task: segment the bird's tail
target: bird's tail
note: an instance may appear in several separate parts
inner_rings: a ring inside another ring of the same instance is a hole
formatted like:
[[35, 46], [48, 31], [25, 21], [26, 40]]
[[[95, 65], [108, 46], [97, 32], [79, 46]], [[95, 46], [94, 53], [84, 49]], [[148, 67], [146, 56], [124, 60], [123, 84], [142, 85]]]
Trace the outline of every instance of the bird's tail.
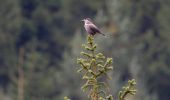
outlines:
[[101, 33], [101, 35], [106, 36], [104, 33]]
[[108, 38], [110, 37], [106, 35], [103, 33], [99, 33], [102, 35], [106, 38]]

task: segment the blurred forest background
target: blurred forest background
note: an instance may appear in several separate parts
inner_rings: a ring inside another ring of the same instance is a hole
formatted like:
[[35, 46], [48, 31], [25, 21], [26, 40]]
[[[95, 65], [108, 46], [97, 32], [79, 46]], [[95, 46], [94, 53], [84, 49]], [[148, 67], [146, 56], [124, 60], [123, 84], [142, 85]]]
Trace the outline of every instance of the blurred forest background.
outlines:
[[87, 17], [92, 18], [96, 24], [100, 27], [102, 31], [110, 36], [110, 38], [105, 38], [100, 35], [96, 36], [95, 40], [98, 44], [98, 50], [109, 57], [113, 57], [114, 61], [114, 70], [111, 74], [113, 79], [109, 81], [112, 93], [116, 98], [118, 92], [128, 79], [135, 78], [137, 82], [137, 87], [138, 91], [135, 97], [129, 97], [129, 100], [170, 100], [170, 22], [170, 0], [0, 0], [0, 100], [63, 100], [63, 96], [67, 96], [73, 100], [87, 100], [86, 95], [82, 92], [80, 88], [82, 84], [81, 76], [76, 73], [77, 67], [76, 60], [81, 50], [81, 44], [84, 43], [87, 35], [84, 29], [83, 24], [80, 20]]

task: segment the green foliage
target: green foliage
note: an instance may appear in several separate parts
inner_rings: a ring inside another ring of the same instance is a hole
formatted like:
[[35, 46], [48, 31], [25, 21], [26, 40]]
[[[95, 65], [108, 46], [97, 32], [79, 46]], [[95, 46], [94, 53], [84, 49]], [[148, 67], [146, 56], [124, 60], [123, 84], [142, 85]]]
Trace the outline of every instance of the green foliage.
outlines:
[[128, 94], [135, 95], [136, 91], [137, 91], [134, 86], [136, 85], [136, 83], [134, 79], [128, 81], [128, 85], [123, 87], [122, 89], [123, 90], [119, 92], [119, 100], [124, 100], [125, 98]]
[[64, 100], [71, 100], [67, 97], [64, 97]]
[[[146, 91], [153, 91], [149, 93], [145, 92], [147, 94], [138, 93], [142, 96], [142, 100], [148, 94], [149, 94], [150, 98], [149, 100], [153, 97], [150, 95], [155, 93], [158, 94], [158, 99], [162, 99], [169, 100], [169, 90], [170, 86], [165, 85], [170, 82], [170, 80], [166, 77], [170, 76], [169, 64], [170, 52], [169, 37], [170, 39], [169, 30], [170, 32], [169, 24], [170, 14], [168, 13], [169, 9], [169, 0], [143, 0], [139, 1], [131, 0], [107, 0], [111, 2], [107, 4], [110, 5], [108, 9], [113, 9], [108, 11], [112, 17], [120, 28], [119, 30], [123, 33], [125, 37], [124, 41], [128, 46], [123, 49], [127, 50], [127, 54], [133, 55], [135, 58], [136, 56], [138, 60], [137, 62], [140, 68], [140, 72], [146, 72], [143, 75], [139, 73], [137, 77], [138, 77], [143, 80], [143, 81], [146, 85]], [[127, 66], [130, 62], [130, 60], [127, 64]], [[140, 87], [144, 88], [140, 85], [139, 89]], [[166, 93], [164, 92], [166, 89]], [[133, 59], [133, 57], [132, 58], [129, 59]]]
[[[79, 90], [79, 86], [82, 82], [76, 74], [73, 74], [74, 70], [73, 66], [77, 66], [74, 62], [76, 58], [79, 54], [80, 44], [84, 38], [75, 37], [72, 33], [75, 33], [75, 30], [80, 29], [80, 22], [79, 20], [85, 17], [90, 17], [99, 21], [99, 25], [102, 25], [103, 31], [107, 33], [109, 23], [118, 25], [120, 33], [113, 38], [106, 40], [102, 38], [96, 41], [99, 47], [97, 50], [105, 55], [112, 55], [115, 61], [114, 66], [119, 66], [114, 68], [114, 73], [110, 76], [114, 79], [110, 80], [113, 88], [112, 93], [116, 94], [126, 79], [130, 77], [134, 77], [138, 83], [137, 87], [139, 91], [137, 95], [135, 95], [135, 99], [140, 100], [156, 100], [156, 98], [163, 100], [169, 100], [170, 86], [168, 83], [170, 83], [169, 77], [170, 75], [169, 65], [170, 53], [170, 34], [169, 36], [170, 27], [169, 0], [143, 0], [139, 1], [131, 0], [59, 0], [0, 0], [0, 75], [0, 89], [1, 99], [6, 100], [5, 97], [15, 100], [17, 93], [17, 80], [18, 76], [17, 72], [18, 60], [18, 49], [22, 46], [25, 48], [24, 61], [25, 84], [24, 93], [25, 100], [40, 100], [44, 99], [55, 100], [60, 100], [66, 93], [71, 98], [78, 100], [83, 100], [84, 96]], [[114, 27], [109, 27], [110, 29], [114, 29]], [[75, 88], [75, 92], [71, 91]], [[81, 32], [77, 33], [81, 35]], [[79, 39], [76, 42], [75, 39]], [[131, 67], [132, 64], [135, 67]], [[75, 41], [73, 44], [72, 40]], [[66, 52], [63, 53], [64, 49]]]
[[[107, 77], [107, 72], [113, 69], [112, 64], [112, 58], [107, 58], [101, 53], [96, 53], [97, 44], [94, 44], [93, 40], [94, 40], [93, 36], [90, 36], [90, 34], [87, 38], [87, 44], [84, 44], [82, 45], [83, 47], [87, 52], [81, 52], [81, 55], [83, 55], [83, 58], [79, 58], [77, 61], [81, 66], [81, 68], [77, 71], [83, 73], [83, 77], [82, 79], [86, 80], [86, 83], [82, 86], [82, 90], [85, 91], [89, 90], [89, 97], [93, 100], [97, 100], [99, 98], [105, 98], [102, 96], [106, 96], [108, 94], [106, 94], [104, 89], [107, 88], [107, 84], [103, 81], [100, 81], [100, 80], [105, 74]], [[97, 99], [94, 99], [95, 98]]]
[[[98, 53], [96, 52], [97, 46], [98, 45], [94, 43], [94, 37], [90, 35], [88, 35], [87, 40], [87, 44], [82, 44], [82, 46], [85, 50], [85, 53], [84, 51], [80, 53], [83, 57], [84, 58], [79, 58], [77, 59], [77, 63], [82, 67], [77, 70], [78, 73], [82, 73], [83, 75], [82, 79], [86, 81], [84, 85], [80, 88], [84, 91], [88, 92], [88, 97], [92, 100], [113, 100], [113, 96], [110, 94], [108, 92], [110, 88], [107, 82], [105, 82], [106, 78], [106, 77], [103, 76], [107, 76], [108, 78], [108, 71], [113, 70], [112, 63], [112, 58], [106, 58], [102, 53]], [[136, 89], [135, 88], [136, 83], [134, 79], [128, 81], [128, 85], [124, 87], [123, 86], [123, 90], [119, 92], [119, 100], [124, 100], [127, 95], [130, 94], [134, 95], [136, 93]], [[64, 97], [64, 100], [70, 100], [66, 97]], [[107, 94], [106, 92], [107, 90]], [[101, 80], [102, 79], [104, 80]]]
[[[69, 42], [72, 36], [73, 35], [69, 33], [74, 33], [75, 29], [80, 25], [80, 21], [78, 21], [86, 15], [94, 15], [97, 11], [103, 4], [101, 2], [102, 0], [99, 2], [96, 0], [94, 5], [89, 5], [91, 1], [90, 0], [81, 2], [78, 0], [11, 0], [0, 0], [0, 45], [0, 87], [5, 93], [13, 98], [17, 97], [17, 83], [18, 73], [17, 69], [18, 57], [18, 50], [22, 45], [25, 49], [24, 60], [24, 66], [25, 81], [24, 96], [26, 100], [34, 99], [38, 100], [42, 100], [44, 98], [52, 100], [58, 98], [61, 91], [61, 89], [56, 86], [55, 74], [60, 71], [61, 67], [62, 51], [66, 48], [70, 48]], [[88, 9], [87, 12], [84, 12], [84, 9]], [[41, 93], [44, 97], [40, 96]]]

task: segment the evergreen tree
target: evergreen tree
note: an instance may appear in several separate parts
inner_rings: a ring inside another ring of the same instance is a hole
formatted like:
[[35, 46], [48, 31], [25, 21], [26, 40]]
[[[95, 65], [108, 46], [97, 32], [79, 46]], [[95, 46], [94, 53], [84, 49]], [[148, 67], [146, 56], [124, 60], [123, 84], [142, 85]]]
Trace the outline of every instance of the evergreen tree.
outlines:
[[[129, 49], [128, 53], [132, 56], [128, 59], [133, 59], [133, 56], [134, 57], [139, 60], [138, 62], [140, 66], [139, 66], [141, 70], [140, 72], [144, 72], [144, 77], [146, 78], [141, 80], [145, 80], [146, 87], [148, 92], [152, 94], [152, 93], [156, 92], [159, 96], [158, 100], [159, 99], [164, 100], [168, 100], [169, 96], [169, 89], [169, 85], [166, 85], [167, 81], [169, 82], [167, 78], [165, 77], [169, 77], [169, 73], [168, 69], [169, 63], [166, 62], [169, 61], [169, 45], [166, 43], [169, 43], [169, 36], [166, 36], [170, 29], [166, 28], [168, 25], [169, 18], [169, 14], [167, 13], [166, 13], [169, 6], [167, 6], [169, 1], [167, 0], [162, 1], [158, 0], [144, 0], [140, 1], [130, 0], [127, 1], [123, 0], [107, 0], [109, 1], [108, 6], [108, 11], [112, 17], [119, 27], [120, 32], [127, 38], [123, 40], [128, 46], [124, 49]], [[162, 92], [166, 90], [166, 93]]]

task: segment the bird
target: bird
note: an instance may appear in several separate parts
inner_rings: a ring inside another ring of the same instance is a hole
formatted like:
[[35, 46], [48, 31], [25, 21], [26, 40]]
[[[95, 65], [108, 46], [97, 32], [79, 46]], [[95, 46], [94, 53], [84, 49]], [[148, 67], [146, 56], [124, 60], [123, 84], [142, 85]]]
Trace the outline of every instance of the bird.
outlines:
[[82, 20], [80, 20], [84, 22], [84, 27], [87, 33], [93, 36], [96, 34], [100, 34], [104, 36], [105, 36], [105, 34], [101, 32], [99, 28], [94, 24], [90, 18], [86, 18]]

